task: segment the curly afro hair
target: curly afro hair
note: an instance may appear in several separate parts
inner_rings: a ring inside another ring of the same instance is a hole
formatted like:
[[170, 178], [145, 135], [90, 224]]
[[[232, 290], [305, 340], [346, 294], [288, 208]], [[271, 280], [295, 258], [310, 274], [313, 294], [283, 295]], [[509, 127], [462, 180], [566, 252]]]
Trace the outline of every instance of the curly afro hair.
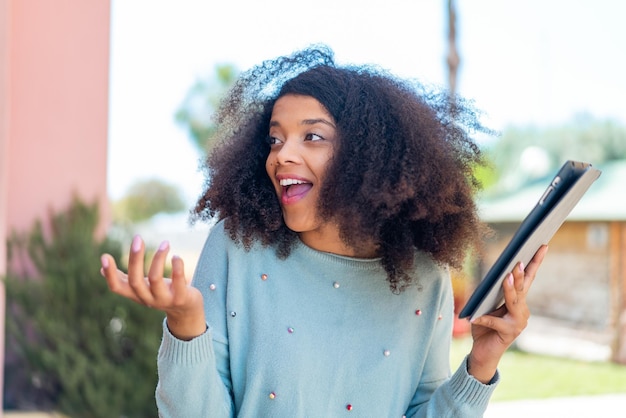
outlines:
[[443, 93], [429, 91], [417, 82], [400, 79], [375, 66], [338, 66], [331, 50], [324, 46], [315, 46], [291, 55], [268, 61], [242, 74], [217, 111], [218, 144], [204, 163], [206, 186], [194, 209], [194, 219], [224, 219], [226, 228], [232, 239], [249, 249], [253, 242], [274, 246], [279, 257], [286, 258], [298, 236], [285, 225], [277, 196], [265, 169], [265, 162], [270, 150], [267, 140], [272, 109], [276, 99], [286, 94], [311, 95], [325, 106], [335, 120], [339, 143], [321, 191], [318, 209], [320, 216], [338, 222], [343, 242], [356, 249], [364, 242], [375, 242], [392, 291], [400, 291], [415, 279], [405, 273], [412, 267], [415, 249], [428, 253], [436, 262], [460, 268], [468, 250], [477, 248], [486, 229], [479, 219], [473, 196], [480, 186], [473, 174], [477, 165], [483, 164], [482, 154], [470, 134], [489, 131], [482, 127], [470, 103]]

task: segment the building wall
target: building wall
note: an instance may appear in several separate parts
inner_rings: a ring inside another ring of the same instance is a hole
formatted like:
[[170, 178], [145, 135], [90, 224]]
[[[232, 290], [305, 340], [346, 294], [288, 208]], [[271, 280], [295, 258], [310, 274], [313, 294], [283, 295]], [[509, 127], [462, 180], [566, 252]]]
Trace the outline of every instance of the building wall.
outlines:
[[[626, 254], [626, 249], [611, 245], [615, 222], [567, 222], [563, 224], [549, 244], [549, 252], [539, 271], [528, 296], [528, 303], [533, 315], [537, 315], [560, 320], [572, 326], [600, 331], [606, 331], [615, 326], [614, 319], [618, 303], [614, 296], [619, 287], [614, 278], [617, 273], [616, 260], [623, 259]], [[494, 226], [498, 238], [489, 243], [482, 269], [484, 274], [507, 244], [519, 224], [499, 224]]]
[[609, 223], [570, 222], [565, 224], [550, 244], [550, 252], [538, 280], [534, 282], [532, 292], [529, 296], [529, 303], [537, 314], [567, 321], [573, 324], [598, 329], [605, 329], [611, 326], [611, 287], [610, 283], [611, 273], [610, 266]]
[[[9, 102], [8, 97], [8, 88], [9, 84], [8, 75], [8, 66], [3, 64], [8, 62], [9, 16], [9, 0], [0, 0], [0, 278], [6, 273], [6, 245], [4, 237], [6, 236], [7, 210], [8, 168], [8, 106]], [[4, 285], [0, 281], [0, 405], [3, 405], [3, 381], [4, 375], [3, 371], [5, 339], [4, 340], [5, 330], [5, 298]]]
[[[108, 209], [106, 179], [107, 148], [109, 58], [110, 0], [59, 0], [51, 1], [29, 0], [0, 0], [0, 112], [0, 275], [6, 270], [6, 236], [13, 231], [20, 232], [28, 230], [36, 219], [46, 219], [50, 210], [58, 211], [65, 209], [75, 194], [88, 202], [99, 200], [103, 213], [102, 231], [108, 221]], [[0, 311], [4, 312], [4, 301], [0, 299]], [[0, 364], [4, 364], [4, 358], [0, 353]], [[4, 318], [0, 318], [0, 325], [4, 325]]]
[[9, 63], [10, 86], [9, 90], [10, 114], [8, 152], [9, 156], [8, 219], [9, 227], [21, 230], [30, 227], [33, 219], [45, 217], [49, 209], [62, 209], [68, 204], [74, 191], [86, 199], [106, 199], [106, 169], [108, 110], [109, 2], [102, 0], [92, 1], [70, 0], [43, 1], [33, 0], [14, 0], [10, 2], [11, 20]]

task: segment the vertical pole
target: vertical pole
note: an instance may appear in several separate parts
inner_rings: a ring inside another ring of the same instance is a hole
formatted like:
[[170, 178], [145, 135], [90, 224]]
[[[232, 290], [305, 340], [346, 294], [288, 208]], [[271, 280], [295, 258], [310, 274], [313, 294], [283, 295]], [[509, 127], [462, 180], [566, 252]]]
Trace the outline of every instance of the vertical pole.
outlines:
[[449, 93], [451, 97], [455, 96], [457, 88], [457, 75], [460, 62], [460, 57], [458, 53], [456, 42], [456, 9], [454, 0], [448, 0], [447, 4], [448, 18], [448, 53], [447, 57], [448, 75], [448, 81]]
[[614, 335], [612, 347], [612, 361], [619, 364], [626, 364], [626, 224], [621, 222], [615, 222], [611, 232], [617, 236], [611, 241], [617, 244], [611, 247], [611, 258], [615, 260], [612, 264], [611, 292], [610, 293], [615, 296], [613, 300], [614, 304], [612, 325], [614, 329]]

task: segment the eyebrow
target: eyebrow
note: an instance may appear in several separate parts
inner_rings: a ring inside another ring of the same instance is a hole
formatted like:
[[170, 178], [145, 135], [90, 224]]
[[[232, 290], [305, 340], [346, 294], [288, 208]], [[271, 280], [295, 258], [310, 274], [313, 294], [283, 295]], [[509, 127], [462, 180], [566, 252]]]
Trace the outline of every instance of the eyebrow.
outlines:
[[313, 125], [319, 123], [325, 124], [334, 128], [336, 128], [336, 126], [331, 122], [325, 119], [319, 118], [317, 119], [306, 119], [301, 122], [302, 125]]
[[[325, 119], [321, 118], [318, 118], [314, 119], [306, 119], [301, 121], [300, 124], [303, 125], [314, 125], [320, 123], [327, 125], [335, 129], [336, 129], [336, 126], [331, 122]], [[270, 121], [269, 127], [277, 126], [280, 126], [280, 123], [277, 121]]]

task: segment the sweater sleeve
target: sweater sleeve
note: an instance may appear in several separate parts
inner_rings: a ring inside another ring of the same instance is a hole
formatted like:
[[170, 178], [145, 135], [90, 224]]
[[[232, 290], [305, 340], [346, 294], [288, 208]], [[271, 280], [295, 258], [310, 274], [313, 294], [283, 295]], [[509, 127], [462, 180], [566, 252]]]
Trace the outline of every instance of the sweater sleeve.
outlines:
[[202, 335], [190, 341], [182, 341], [175, 338], [169, 331], [164, 321], [163, 338], [157, 361], [158, 366], [159, 380], [156, 390], [156, 398], [159, 416], [163, 418], [204, 417], [233, 417], [232, 399], [216, 365], [216, 350], [209, 329]]
[[[467, 357], [451, 377], [449, 359], [454, 314], [452, 288], [449, 280], [443, 281], [440, 303], [440, 310], [443, 318], [439, 326], [435, 326], [430, 350], [425, 360], [425, 368], [423, 378], [406, 413], [406, 417], [421, 418], [467, 418], [482, 417], [487, 407], [492, 394], [499, 380], [498, 373], [487, 386], [474, 378], [467, 371]], [[441, 371], [447, 371], [447, 378]]]
[[415, 418], [422, 417], [437, 418], [441, 417], [450, 418], [478, 418], [483, 417], [492, 394], [500, 378], [498, 372], [489, 384], [483, 384], [467, 373], [467, 356], [455, 373], [447, 381], [440, 385], [426, 404], [422, 405], [419, 409], [412, 411], [405, 416]]
[[200, 290], [203, 296], [207, 326], [207, 332], [189, 341], [183, 341], [176, 338], [168, 331], [166, 320], [163, 325], [163, 337], [157, 360], [159, 380], [156, 390], [156, 399], [160, 418], [169, 418], [234, 417], [234, 410], [229, 363], [229, 354], [225, 315], [225, 306], [227, 275], [227, 253], [222, 225], [218, 224], [212, 229], [199, 258], [192, 284]]

